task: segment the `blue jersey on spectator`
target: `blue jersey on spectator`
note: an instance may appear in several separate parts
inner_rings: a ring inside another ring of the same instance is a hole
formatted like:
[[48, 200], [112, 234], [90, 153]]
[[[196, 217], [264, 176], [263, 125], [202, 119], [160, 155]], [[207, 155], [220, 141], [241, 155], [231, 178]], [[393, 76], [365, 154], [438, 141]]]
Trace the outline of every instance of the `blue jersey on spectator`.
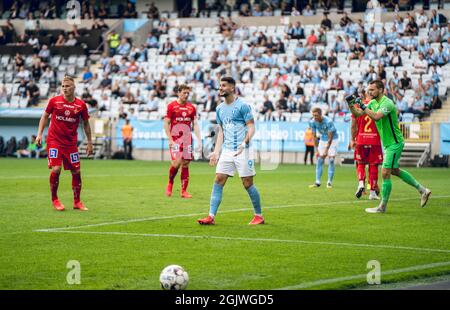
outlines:
[[333, 133], [333, 140], [337, 139], [338, 138], [337, 131], [331, 119], [325, 116], [323, 116], [322, 122], [316, 122], [313, 118], [310, 122], [310, 126], [314, 134], [317, 132], [321, 133], [320, 134], [320, 140], [323, 141], [328, 141], [328, 134], [329, 132]]
[[236, 151], [238, 146], [242, 144], [247, 133], [248, 129], [246, 123], [253, 119], [251, 107], [240, 98], [238, 98], [231, 104], [221, 103], [216, 110], [216, 118], [217, 122], [223, 129], [224, 138], [223, 149], [227, 150]]

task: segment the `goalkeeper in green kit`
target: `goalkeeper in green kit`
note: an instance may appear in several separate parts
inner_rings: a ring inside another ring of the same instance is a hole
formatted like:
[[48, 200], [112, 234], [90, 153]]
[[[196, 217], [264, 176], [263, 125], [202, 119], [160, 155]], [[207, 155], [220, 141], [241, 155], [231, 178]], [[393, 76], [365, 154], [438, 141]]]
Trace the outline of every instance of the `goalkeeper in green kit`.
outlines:
[[[371, 119], [375, 121], [382, 142], [384, 153], [384, 160], [382, 166], [382, 175], [383, 181], [381, 195], [382, 193], [382, 199], [379, 206], [375, 208], [367, 208], [365, 211], [369, 213], [385, 213], [392, 187], [391, 174], [397, 176], [406, 183], [416, 188], [421, 196], [421, 208], [425, 206], [432, 192], [420, 184], [411, 174], [404, 170], [399, 168], [399, 160], [404, 147], [404, 141], [403, 136], [398, 124], [397, 109], [393, 101], [384, 95], [384, 83], [378, 79], [369, 83], [367, 90], [368, 94], [372, 99], [367, 106], [362, 103], [360, 99], [353, 95], [346, 97], [350, 110], [355, 117], [363, 115], [368, 115]], [[353, 104], [359, 104], [359, 108]]]

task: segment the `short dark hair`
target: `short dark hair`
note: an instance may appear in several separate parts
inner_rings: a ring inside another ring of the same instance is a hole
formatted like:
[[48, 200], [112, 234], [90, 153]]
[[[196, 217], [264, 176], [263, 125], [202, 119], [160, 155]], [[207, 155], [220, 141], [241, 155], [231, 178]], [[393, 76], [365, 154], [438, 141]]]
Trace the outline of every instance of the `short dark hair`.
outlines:
[[182, 84], [177, 87], [177, 92], [180, 92], [186, 89], [190, 91], [191, 91], [191, 87], [186, 84]]
[[228, 76], [225, 76], [221, 78], [221, 81], [226, 82], [233, 85], [234, 87], [236, 84], [236, 83], [234, 79], [232, 77]]
[[320, 114], [318, 115], [322, 115], [322, 109], [318, 107], [314, 107], [316, 108], [313, 108], [311, 112], [313, 113], [317, 113], [316, 112]]
[[384, 90], [385, 86], [384, 88], [384, 83], [380, 80], [375, 80], [370, 82], [369, 81], [369, 85], [375, 84], [378, 89], [380, 89]]

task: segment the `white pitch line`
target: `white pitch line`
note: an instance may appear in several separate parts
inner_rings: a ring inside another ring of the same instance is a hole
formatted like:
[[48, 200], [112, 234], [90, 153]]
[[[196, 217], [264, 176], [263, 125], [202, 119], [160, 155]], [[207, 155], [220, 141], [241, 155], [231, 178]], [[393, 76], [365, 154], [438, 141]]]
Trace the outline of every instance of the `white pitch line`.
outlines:
[[[154, 217], [140, 218], [125, 220], [111, 222], [107, 222], [77, 226], [67, 227], [51, 228], [32, 230], [38, 232], [60, 231], [67, 230], [83, 228], [96, 227], [114, 225], [132, 223], [148, 221], [161, 220], [179, 218], [187, 217], [200, 216], [204, 215], [207, 211], [200, 213], [182, 214]], [[347, 204], [354, 204], [356, 203], [355, 199], [351, 201], [337, 201], [333, 202], [313, 203], [307, 203], [287, 205], [269, 206], [263, 207], [263, 210], [272, 209], [278, 209], [295, 207], [308, 206], [325, 206]], [[228, 210], [221, 211], [221, 214], [226, 213], [230, 213], [246, 211], [250, 211], [252, 209], [250, 208], [244, 208]], [[392, 199], [389, 201], [401, 201], [414, 200], [418, 198], [399, 198], [397, 199]], [[446, 198], [450, 198], [450, 195], [446, 195], [442, 196], [432, 196], [432, 199]], [[368, 200], [356, 201], [359, 203], [371, 203], [372, 201]]]
[[46, 231], [53, 233], [63, 233], [82, 234], [105, 235], [130, 236], [148, 237], [165, 238], [203, 239], [215, 239], [233, 241], [270, 242], [281, 243], [293, 243], [306, 244], [325, 245], [338, 246], [353, 247], [378, 248], [400, 250], [407, 250], [425, 252], [429, 252], [450, 253], [450, 250], [440, 249], [411, 247], [390, 245], [361, 244], [342, 242], [334, 242], [316, 241], [300, 240], [257, 238], [234, 237], [218, 236], [210, 236], [190, 235], [168, 234], [131, 233], [125, 232], [106, 232], [84, 231], [67, 231]]
[[[336, 283], [353, 280], [366, 279], [368, 274], [360, 274], [358, 275], [328, 279], [317, 280], [319, 281], [308, 282], [300, 284], [281, 288], [277, 288], [276, 290], [287, 290], [304, 289], [326, 284], [331, 284]], [[381, 270], [381, 276], [396, 274], [414, 271], [418, 271], [423, 270], [440, 267], [446, 266], [450, 266], [450, 261], [446, 262], [442, 262], [423, 265], [418, 265], [410, 267], [385, 271]]]

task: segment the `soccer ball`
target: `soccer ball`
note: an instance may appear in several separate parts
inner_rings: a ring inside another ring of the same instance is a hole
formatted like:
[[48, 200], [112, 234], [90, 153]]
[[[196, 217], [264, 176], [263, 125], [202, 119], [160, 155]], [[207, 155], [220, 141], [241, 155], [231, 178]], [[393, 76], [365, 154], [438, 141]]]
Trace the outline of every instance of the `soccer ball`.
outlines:
[[187, 285], [188, 285], [189, 279], [187, 272], [181, 266], [175, 265], [169, 265], [163, 269], [160, 275], [160, 282], [162, 289], [167, 290], [182, 290], [186, 289]]

